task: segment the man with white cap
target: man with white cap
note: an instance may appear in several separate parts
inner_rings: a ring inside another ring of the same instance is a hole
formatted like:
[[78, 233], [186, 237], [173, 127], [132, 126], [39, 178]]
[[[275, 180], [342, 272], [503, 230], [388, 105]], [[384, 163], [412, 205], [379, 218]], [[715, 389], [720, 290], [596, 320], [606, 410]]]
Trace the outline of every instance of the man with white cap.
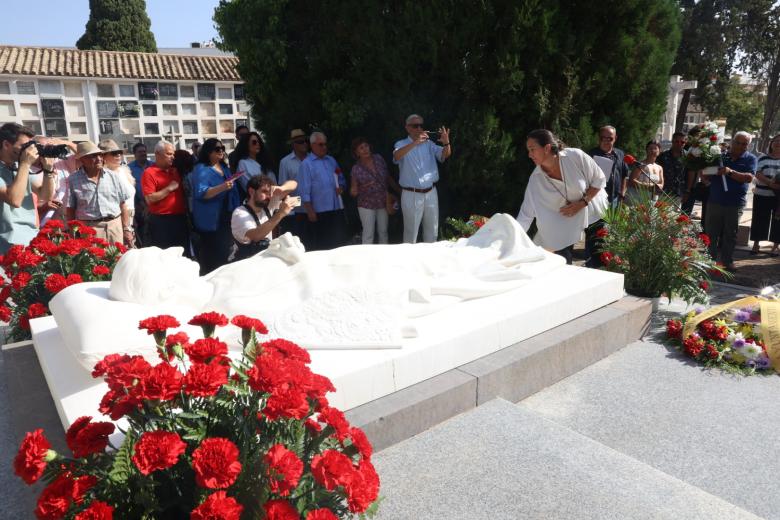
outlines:
[[77, 157], [83, 166], [70, 176], [66, 201], [66, 216], [68, 220], [79, 220], [96, 229], [98, 237], [113, 242], [132, 244], [133, 238], [132, 222], [125, 202], [130, 196], [125, 183], [114, 173], [104, 167], [104, 151], [89, 140], [77, 145]]

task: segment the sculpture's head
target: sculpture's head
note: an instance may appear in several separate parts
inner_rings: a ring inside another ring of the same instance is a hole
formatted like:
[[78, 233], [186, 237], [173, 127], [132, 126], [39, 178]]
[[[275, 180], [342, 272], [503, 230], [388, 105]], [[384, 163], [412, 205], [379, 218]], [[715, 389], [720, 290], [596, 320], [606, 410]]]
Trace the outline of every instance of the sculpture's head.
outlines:
[[111, 299], [142, 304], [185, 304], [191, 306], [198, 306], [202, 303], [199, 297], [203, 292], [199, 286], [203, 284], [199, 277], [199, 264], [182, 256], [184, 248], [178, 247], [163, 249], [155, 247], [128, 250], [119, 261], [113, 273], [109, 293]]

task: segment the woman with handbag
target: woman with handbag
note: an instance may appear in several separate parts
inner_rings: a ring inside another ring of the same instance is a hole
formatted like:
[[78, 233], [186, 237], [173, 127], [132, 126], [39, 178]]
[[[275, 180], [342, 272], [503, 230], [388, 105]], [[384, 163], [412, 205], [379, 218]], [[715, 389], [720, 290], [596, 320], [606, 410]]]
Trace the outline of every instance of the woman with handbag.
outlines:
[[583, 231], [587, 228], [588, 239], [592, 240], [603, 214], [608, 206], [607, 195], [605, 191], [606, 177], [594, 160], [583, 151], [575, 148], [566, 148], [549, 130], [537, 129], [528, 134], [526, 144], [529, 156], [536, 166], [529, 180], [517, 220], [526, 232], [535, 218], [538, 232], [534, 239], [537, 244], [564, 257], [568, 265], [572, 263], [573, 245], [581, 239]]

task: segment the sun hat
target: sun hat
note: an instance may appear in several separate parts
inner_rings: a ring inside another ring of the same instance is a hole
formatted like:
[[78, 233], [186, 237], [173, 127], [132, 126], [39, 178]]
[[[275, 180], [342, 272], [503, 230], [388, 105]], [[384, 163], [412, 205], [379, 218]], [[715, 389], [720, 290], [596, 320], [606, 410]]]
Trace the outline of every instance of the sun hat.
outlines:
[[104, 153], [109, 153], [119, 151], [125, 151], [112, 139], [105, 139], [99, 142], [98, 147]]
[[101, 154], [106, 153], [91, 141], [84, 141], [79, 143], [78, 142], [76, 154], [77, 159], [87, 156]]
[[288, 142], [292, 142], [293, 141], [300, 138], [306, 138], [308, 137], [306, 133], [301, 129], [293, 129], [290, 134], [290, 139], [289, 137]]

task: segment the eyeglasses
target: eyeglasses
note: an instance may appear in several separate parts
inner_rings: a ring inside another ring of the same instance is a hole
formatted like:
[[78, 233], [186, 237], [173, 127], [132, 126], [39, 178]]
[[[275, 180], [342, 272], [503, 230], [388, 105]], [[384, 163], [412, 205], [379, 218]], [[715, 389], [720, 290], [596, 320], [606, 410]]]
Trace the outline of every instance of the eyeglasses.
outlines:
[[421, 123], [410, 123], [408, 126], [412, 128], [420, 128], [420, 129], [424, 127], [425, 126]]
[[261, 143], [257, 140], [252, 140], [251, 139], [250, 144], [254, 145], [258, 145]]
[[292, 142], [295, 144], [300, 145], [306, 144], [306, 140], [304, 139], [300, 140], [296, 140]]
[[223, 146], [218, 146], [214, 148], [215, 153], [216, 152], [223, 152], [225, 151], [225, 147]]
[[312, 143], [312, 145], [323, 146], [327, 146], [327, 143], [321, 142], [314, 142], [316, 143]]
[[610, 136], [606, 136], [602, 135], [601, 137], [600, 135], [600, 140], [605, 141], [614, 141], [615, 139], [614, 137]]
[[114, 152], [109, 152], [105, 155], [110, 155], [115, 157], [123, 155], [121, 151], [112, 151]]

